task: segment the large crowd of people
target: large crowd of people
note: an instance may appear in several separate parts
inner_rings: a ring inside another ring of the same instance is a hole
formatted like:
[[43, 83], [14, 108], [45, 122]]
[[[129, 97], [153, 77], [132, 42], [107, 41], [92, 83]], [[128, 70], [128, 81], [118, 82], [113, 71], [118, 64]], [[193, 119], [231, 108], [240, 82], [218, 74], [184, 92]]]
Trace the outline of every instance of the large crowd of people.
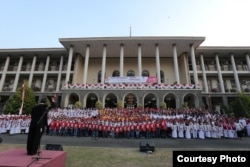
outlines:
[[[235, 117], [222, 114], [212, 113], [207, 110], [195, 109], [168, 109], [164, 110], [158, 109], [159, 110], [149, 109], [124, 109], [112, 108], [114, 109], [106, 108], [101, 110], [93, 109], [58, 108], [52, 108], [48, 114], [48, 125], [44, 133], [52, 136], [56, 135], [61, 136], [87, 137], [120, 138], [167, 138], [206, 139], [218, 139], [223, 138], [236, 139], [240, 139], [245, 136], [250, 136], [250, 118], [235, 118]], [[7, 133], [11, 135], [18, 134], [27, 134], [29, 130], [30, 119], [29, 115], [9, 115], [0, 115], [0, 133]]]

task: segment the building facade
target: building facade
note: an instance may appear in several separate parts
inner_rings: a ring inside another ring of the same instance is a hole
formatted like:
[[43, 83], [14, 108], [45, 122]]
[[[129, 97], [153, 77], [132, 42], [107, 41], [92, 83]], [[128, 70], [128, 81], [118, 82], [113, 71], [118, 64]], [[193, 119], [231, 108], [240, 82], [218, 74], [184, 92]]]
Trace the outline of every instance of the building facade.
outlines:
[[203, 107], [221, 112], [223, 106], [229, 108], [230, 102], [237, 98], [239, 92], [244, 92], [250, 95], [250, 59], [249, 57], [250, 47], [222, 47], [200, 46], [205, 39], [204, 37], [102, 37], [98, 38], [62, 38], [58, 41], [64, 46], [61, 48], [36, 48], [14, 49], [0, 49], [0, 112], [6, 102], [26, 80], [34, 91], [37, 100], [44, 96], [58, 95], [58, 102], [63, 108], [73, 104], [78, 101], [85, 107], [90, 108], [94, 107], [97, 101], [101, 101], [104, 107], [116, 107], [120, 102], [126, 108], [135, 108], [140, 106], [150, 108], [155, 108], [160, 107], [161, 103], [165, 102], [168, 107], [177, 108], [181, 108], [185, 104], [193, 108], [198, 108]]

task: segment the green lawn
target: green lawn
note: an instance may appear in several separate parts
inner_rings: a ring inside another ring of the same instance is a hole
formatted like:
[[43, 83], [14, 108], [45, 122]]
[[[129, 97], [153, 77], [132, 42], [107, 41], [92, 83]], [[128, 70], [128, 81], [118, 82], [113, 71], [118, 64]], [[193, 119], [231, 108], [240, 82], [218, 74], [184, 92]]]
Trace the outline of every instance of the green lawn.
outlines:
[[[172, 167], [172, 150], [168, 149], [156, 149], [156, 151], [151, 154], [148, 154], [139, 152], [139, 147], [138, 149], [130, 148], [107, 148], [85, 147], [78, 147], [64, 146], [63, 148], [67, 153], [66, 167], [81, 167], [85, 166], [90, 167]], [[20, 145], [0, 144], [0, 152], [10, 149], [17, 148], [25, 148], [25, 145]]]

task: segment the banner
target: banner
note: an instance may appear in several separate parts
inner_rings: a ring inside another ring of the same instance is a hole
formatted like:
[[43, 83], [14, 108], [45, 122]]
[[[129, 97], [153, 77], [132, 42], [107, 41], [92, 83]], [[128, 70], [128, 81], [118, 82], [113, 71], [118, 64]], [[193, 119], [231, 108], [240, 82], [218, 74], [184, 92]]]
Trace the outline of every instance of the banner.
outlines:
[[132, 77], [108, 77], [105, 79], [105, 83], [150, 83], [154, 84], [152, 83], [157, 83], [157, 77], [152, 76], [148, 77], [143, 77], [136, 76]]

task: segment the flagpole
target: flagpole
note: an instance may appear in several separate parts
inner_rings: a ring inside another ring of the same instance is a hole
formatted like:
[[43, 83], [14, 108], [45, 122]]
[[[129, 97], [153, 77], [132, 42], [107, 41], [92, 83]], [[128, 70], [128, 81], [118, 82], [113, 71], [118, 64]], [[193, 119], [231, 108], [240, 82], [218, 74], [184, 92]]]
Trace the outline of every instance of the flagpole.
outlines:
[[19, 110], [19, 115], [22, 115], [23, 103], [23, 101]]
[[130, 38], [132, 35], [132, 30], [130, 25]]
[[19, 110], [19, 115], [22, 115], [23, 106], [24, 104], [25, 90], [25, 83], [23, 83], [22, 88], [22, 98], [21, 96], [22, 101], [21, 106]]

